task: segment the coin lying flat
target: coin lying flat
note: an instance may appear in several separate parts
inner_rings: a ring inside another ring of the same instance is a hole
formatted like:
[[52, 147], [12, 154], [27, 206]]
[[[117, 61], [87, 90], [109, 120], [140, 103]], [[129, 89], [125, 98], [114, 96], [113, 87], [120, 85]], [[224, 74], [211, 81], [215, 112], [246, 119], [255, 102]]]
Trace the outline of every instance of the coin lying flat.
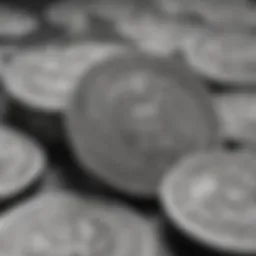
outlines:
[[53, 3], [46, 9], [45, 14], [46, 19], [50, 23], [56, 26], [63, 28], [67, 32], [72, 35], [81, 34], [87, 34], [90, 29], [90, 22], [88, 14], [88, 2], [81, 0], [60, 0], [54, 3]]
[[24, 50], [19, 52], [5, 65], [3, 74], [4, 88], [8, 97], [10, 104], [9, 118], [11, 123], [17, 125], [34, 134], [48, 144], [58, 141], [62, 141], [65, 136], [63, 133], [62, 116], [66, 109], [70, 98], [77, 86], [77, 82], [80, 76], [88, 71], [91, 67], [109, 56], [123, 50], [123, 45], [113, 43], [87, 42], [81, 41], [68, 44], [51, 44]]
[[67, 45], [48, 45], [23, 51], [16, 53], [14, 58], [5, 66], [4, 79], [6, 91], [13, 97], [25, 104], [45, 111], [58, 111], [64, 109], [68, 103], [70, 95], [74, 89], [76, 82], [80, 75], [89, 70], [92, 66], [111, 55], [122, 50], [122, 46], [114, 43], [86, 42], [78, 42]]
[[116, 29], [118, 33], [124, 37], [129, 39], [134, 42], [137, 47], [144, 52], [161, 56], [165, 56], [172, 53], [174, 50], [182, 48], [184, 43], [188, 40], [195, 35], [200, 32], [200, 28], [194, 24], [190, 22], [183, 22], [179, 20], [164, 18], [151, 12], [146, 12], [130, 16], [121, 20], [116, 25]]
[[225, 138], [234, 139], [240, 142], [245, 143], [256, 144], [256, 116], [255, 112], [256, 108], [256, 98], [254, 94], [250, 93], [231, 93], [229, 94], [219, 95], [215, 97], [215, 105], [216, 113], [218, 114], [221, 126], [222, 133]]
[[132, 52], [114, 57], [95, 67], [82, 78], [78, 87], [72, 98], [70, 106], [67, 112], [66, 125], [70, 143], [81, 165], [92, 167], [88, 171], [121, 192], [132, 195], [149, 196], [154, 196], [159, 179], [166, 168], [182, 155], [189, 151], [201, 148], [206, 148], [216, 143], [218, 136], [218, 124], [211, 106], [211, 101], [201, 82], [187, 68], [180, 54], [174, 55], [172, 61], [165, 59], [147, 56]]
[[0, 37], [9, 37], [13, 38], [16, 37], [16, 38], [20, 37], [25, 36], [35, 31], [38, 26], [38, 22], [34, 16], [26, 11], [25, 10], [3, 4], [1, 4], [0, 7]]
[[231, 86], [253, 85], [256, 80], [255, 72], [256, 68], [255, 55], [256, 57], [255, 38], [256, 37], [251, 34], [236, 32], [224, 32], [209, 31], [202, 33], [197, 37], [194, 37], [194, 40], [190, 40], [190, 43], [186, 44], [186, 52], [188, 61], [194, 70], [206, 77], [213, 80], [222, 82]]
[[[65, 255], [78, 255], [131, 256], [135, 255], [142, 256], [157, 256], [157, 244], [155, 241], [155, 234], [152, 230], [147, 221], [141, 216], [124, 206], [114, 203], [110, 203], [99, 200], [90, 200], [66, 193], [51, 192], [37, 197], [9, 213], [3, 220], [0, 230], [0, 253], [10, 255], [56, 255], [60, 256]], [[12, 243], [9, 242], [13, 239]]]
[[255, 196], [256, 175], [255, 171], [256, 165], [256, 161], [255, 154], [247, 152], [236, 152], [214, 151], [212, 152], [201, 152], [192, 154], [181, 161], [165, 175], [162, 181], [160, 192], [161, 203], [165, 212], [181, 230], [200, 242], [216, 249], [239, 253], [255, 253], [256, 248], [255, 243], [256, 236], [255, 215], [256, 211]]
[[43, 172], [46, 167], [46, 158], [45, 154], [43, 150], [33, 139], [14, 129], [7, 126], [1, 125], [0, 128], [0, 142], [1, 146], [0, 157], [0, 198], [3, 200], [9, 198], [16, 195], [27, 188], [41, 176]]

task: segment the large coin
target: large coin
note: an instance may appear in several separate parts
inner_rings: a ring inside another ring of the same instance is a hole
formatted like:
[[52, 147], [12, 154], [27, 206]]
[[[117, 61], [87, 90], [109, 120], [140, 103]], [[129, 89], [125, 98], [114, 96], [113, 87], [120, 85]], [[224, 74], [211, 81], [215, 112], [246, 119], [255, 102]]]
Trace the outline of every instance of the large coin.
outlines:
[[160, 200], [165, 213], [181, 231], [185, 233], [198, 242], [218, 250], [223, 250], [236, 253], [240, 255], [243, 253], [255, 253], [256, 249], [256, 228], [255, 224], [256, 210], [255, 196], [256, 176], [256, 161], [255, 154], [247, 152], [236, 152], [214, 151], [212, 152], [202, 152], [191, 154], [178, 163], [174, 168], [170, 169], [163, 179], [160, 190]]
[[79, 86], [73, 96], [67, 116], [67, 130], [71, 144], [82, 166], [91, 168], [88, 171], [116, 189], [131, 195], [150, 196], [154, 195], [159, 180], [167, 166], [171, 165], [181, 156], [191, 151], [211, 147], [218, 139], [218, 124], [211, 106], [211, 100], [198, 79], [190, 71], [179, 54], [175, 55], [171, 61], [165, 59], [146, 56], [131, 52], [114, 57], [95, 67], [82, 78]]

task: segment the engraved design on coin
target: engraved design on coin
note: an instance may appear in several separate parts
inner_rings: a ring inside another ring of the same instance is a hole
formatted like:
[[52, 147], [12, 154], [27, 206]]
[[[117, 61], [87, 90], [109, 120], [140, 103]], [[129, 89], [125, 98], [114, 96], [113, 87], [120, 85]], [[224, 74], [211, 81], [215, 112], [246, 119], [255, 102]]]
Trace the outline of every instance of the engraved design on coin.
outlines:
[[31, 255], [46, 256], [50, 255], [59, 256], [81, 255], [90, 256], [100, 256], [104, 255], [109, 256], [132, 255], [151, 256], [155, 256], [158, 249], [155, 233], [150, 223], [137, 213], [115, 202], [102, 201], [95, 198], [86, 198], [65, 192], [48, 192], [37, 197], [19, 207], [14, 211], [4, 216], [0, 230], [0, 251], [1, 255]]
[[229, 249], [241, 251], [255, 251], [255, 244], [256, 230], [253, 224], [256, 220], [256, 180], [255, 169], [256, 163], [254, 154], [245, 151], [233, 153], [224, 151], [216, 151], [212, 152], [206, 152], [196, 153], [189, 156], [176, 166], [176, 169], [171, 171], [163, 183], [162, 192], [162, 200], [165, 204], [165, 208], [168, 213], [184, 230], [198, 238], [204, 242]]
[[80, 255], [91, 256], [102, 255], [106, 249], [108, 245], [109, 239], [111, 242], [111, 234], [109, 228], [103, 223], [98, 220], [89, 219], [85, 218], [81, 218], [70, 223], [63, 223], [58, 226], [53, 230], [51, 229], [49, 224], [45, 223], [47, 227], [40, 226], [34, 229], [30, 234], [29, 244], [27, 246], [26, 251], [27, 255], [54, 255], [58, 256], [69, 255]]
[[[141, 193], [154, 193], [159, 180], [166, 167], [171, 165], [180, 157], [187, 152], [196, 148], [204, 148], [211, 144], [214, 136], [211, 123], [215, 123], [215, 116], [204, 112], [211, 112], [211, 106], [207, 105], [210, 101], [204, 101], [203, 87], [195, 81], [192, 86], [196, 86], [194, 91], [189, 83], [196, 77], [188, 78], [179, 72], [181, 66], [175, 64], [181, 63], [181, 58], [174, 59], [173, 63], [167, 60], [133, 52], [129, 53], [108, 60], [100, 65], [96, 66], [81, 79], [81, 83], [72, 100], [67, 117], [67, 124], [70, 131], [70, 139], [78, 157], [82, 164], [90, 165], [93, 174], [119, 189], [125, 190], [129, 193], [134, 193], [135, 189]], [[189, 76], [193, 73], [185, 69]]]
[[3, 76], [6, 86], [6, 90], [12, 95], [26, 104], [45, 109], [61, 110], [65, 109], [69, 101], [70, 96], [75, 89], [81, 75], [83, 75], [91, 69], [91, 67], [111, 56], [123, 51], [123, 47], [118, 44], [110, 43], [93, 43], [82, 42], [64, 46], [50, 45], [36, 49], [29, 50], [15, 55], [11, 62], [6, 66]]

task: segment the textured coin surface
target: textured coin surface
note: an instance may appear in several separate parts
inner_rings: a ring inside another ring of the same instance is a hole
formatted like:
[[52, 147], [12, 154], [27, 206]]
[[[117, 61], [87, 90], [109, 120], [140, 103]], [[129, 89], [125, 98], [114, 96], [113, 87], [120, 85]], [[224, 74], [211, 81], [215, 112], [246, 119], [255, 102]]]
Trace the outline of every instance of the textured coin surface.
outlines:
[[15, 57], [5, 65], [3, 76], [7, 93], [24, 104], [36, 109], [44, 111], [62, 111], [66, 109], [70, 97], [75, 89], [77, 82], [81, 75], [85, 73], [94, 65], [111, 55], [123, 50], [123, 46], [115, 43], [87, 42], [82, 41], [64, 45], [55, 44], [29, 49], [15, 54]]
[[234, 32], [226, 32], [206, 31], [197, 36], [187, 44], [186, 47], [187, 58], [193, 69], [197, 72], [208, 78], [233, 86], [238, 85], [238, 86], [255, 84], [256, 79], [255, 73], [256, 67], [256, 63], [255, 59], [256, 53], [255, 40], [255, 36], [246, 33]]
[[163, 179], [160, 191], [160, 196], [162, 205], [169, 218], [175, 221], [176, 225], [183, 231], [190, 235], [201, 242], [219, 249], [224, 249], [240, 253], [245, 252], [255, 252], [256, 248], [255, 244], [256, 236], [255, 216], [256, 210], [255, 194], [256, 176], [256, 161], [255, 154], [248, 152], [237, 152], [214, 151], [210, 152], [195, 153], [188, 156], [178, 163], [175, 167], [171, 169]]
[[67, 193], [49, 192], [36, 197], [23, 205], [18, 207], [6, 215], [1, 222], [0, 235], [0, 253], [7, 255], [57, 255], [62, 256], [66, 255], [111, 256], [131, 256], [135, 255], [144, 256], [157, 256], [157, 245], [155, 237], [156, 235], [148, 224], [148, 221], [138, 214], [130, 209], [115, 202], [107, 202], [96, 199], [88, 199]]
[[84, 166], [91, 167], [88, 171], [102, 179], [107, 183], [122, 192], [147, 196], [154, 195], [159, 179], [167, 167], [185, 153], [197, 149], [207, 148], [216, 143], [218, 136], [218, 123], [212, 108], [210, 99], [197, 77], [192, 74], [179, 55], [174, 56], [173, 61], [132, 53], [112, 58], [94, 68], [83, 77], [70, 105], [67, 116], [67, 130], [71, 144], [80, 163]]

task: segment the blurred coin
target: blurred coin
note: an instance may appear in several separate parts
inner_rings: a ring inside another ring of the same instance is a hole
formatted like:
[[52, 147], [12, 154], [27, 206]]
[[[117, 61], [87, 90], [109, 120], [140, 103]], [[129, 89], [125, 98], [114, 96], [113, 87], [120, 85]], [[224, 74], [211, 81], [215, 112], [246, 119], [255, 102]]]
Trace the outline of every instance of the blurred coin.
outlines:
[[83, 255], [125, 256], [129, 255], [148, 256], [158, 256], [158, 246], [155, 240], [155, 235], [148, 223], [142, 216], [123, 205], [113, 202], [103, 201], [99, 199], [91, 200], [66, 193], [46, 193], [15, 209], [7, 215], [3, 219], [0, 231], [0, 253], [7, 255]]
[[8, 126], [2, 124], [0, 127], [0, 143], [1, 147], [0, 156], [0, 166], [1, 170], [0, 175], [0, 199], [3, 201], [11, 198], [17, 195], [22, 192], [34, 183], [41, 177], [45, 170], [47, 164], [44, 150], [41, 147], [33, 138], [24, 134], [19, 131]]
[[[186, 234], [186, 238], [193, 241], [194, 245], [198, 245], [197, 249], [207, 248], [226, 255], [225, 253], [232, 253], [238, 255], [251, 255], [255, 254], [256, 248], [255, 244], [256, 234], [255, 218], [256, 216], [255, 191], [256, 183], [256, 158], [254, 154], [245, 151], [232, 153], [227, 151], [209, 151], [195, 153], [186, 157], [175, 166], [169, 170], [163, 178], [160, 188], [160, 199], [163, 210], [169, 222], [181, 233]], [[210, 253], [202, 254], [197, 250], [194, 255], [221, 255]], [[190, 255], [191, 251], [184, 255]]]
[[62, 116], [68, 106], [70, 98], [76, 88], [79, 77], [90, 69], [93, 65], [112, 54], [123, 49], [122, 45], [111, 43], [90, 42], [86, 41], [80, 41], [66, 44], [46, 44], [48, 45], [29, 48], [20, 51], [5, 65], [3, 77], [5, 89], [9, 97], [10, 105], [9, 118], [10, 122], [15, 124], [36, 135], [46, 143], [63, 143], [64, 137], [63, 131]]
[[244, 32], [234, 32], [206, 30], [205, 31], [186, 44], [185, 49], [188, 61], [193, 69], [204, 77], [229, 86], [254, 86], [256, 79], [255, 73], [256, 67], [256, 58], [255, 35]]
[[167, 166], [171, 165], [181, 156], [190, 151], [208, 148], [218, 143], [218, 124], [211, 106], [211, 101], [200, 80], [189, 69], [180, 54], [173, 55], [171, 60], [143, 55], [131, 51], [109, 59], [91, 69], [81, 80], [72, 100], [66, 116], [68, 138], [76, 156], [83, 168], [90, 167], [87, 171], [118, 191], [125, 194], [140, 198], [154, 197], [158, 182]]
[[137, 47], [144, 52], [160, 56], [166, 56], [172, 53], [174, 50], [182, 48], [184, 43], [192, 37], [193, 38], [196, 34], [200, 32], [202, 28], [196, 24], [191, 23], [193, 22], [179, 20], [175, 19], [164, 18], [159, 15], [155, 14], [151, 12], [142, 12], [141, 14], [133, 15], [123, 18], [120, 22], [116, 24], [116, 29], [118, 33], [124, 37], [129, 39], [134, 42]]

